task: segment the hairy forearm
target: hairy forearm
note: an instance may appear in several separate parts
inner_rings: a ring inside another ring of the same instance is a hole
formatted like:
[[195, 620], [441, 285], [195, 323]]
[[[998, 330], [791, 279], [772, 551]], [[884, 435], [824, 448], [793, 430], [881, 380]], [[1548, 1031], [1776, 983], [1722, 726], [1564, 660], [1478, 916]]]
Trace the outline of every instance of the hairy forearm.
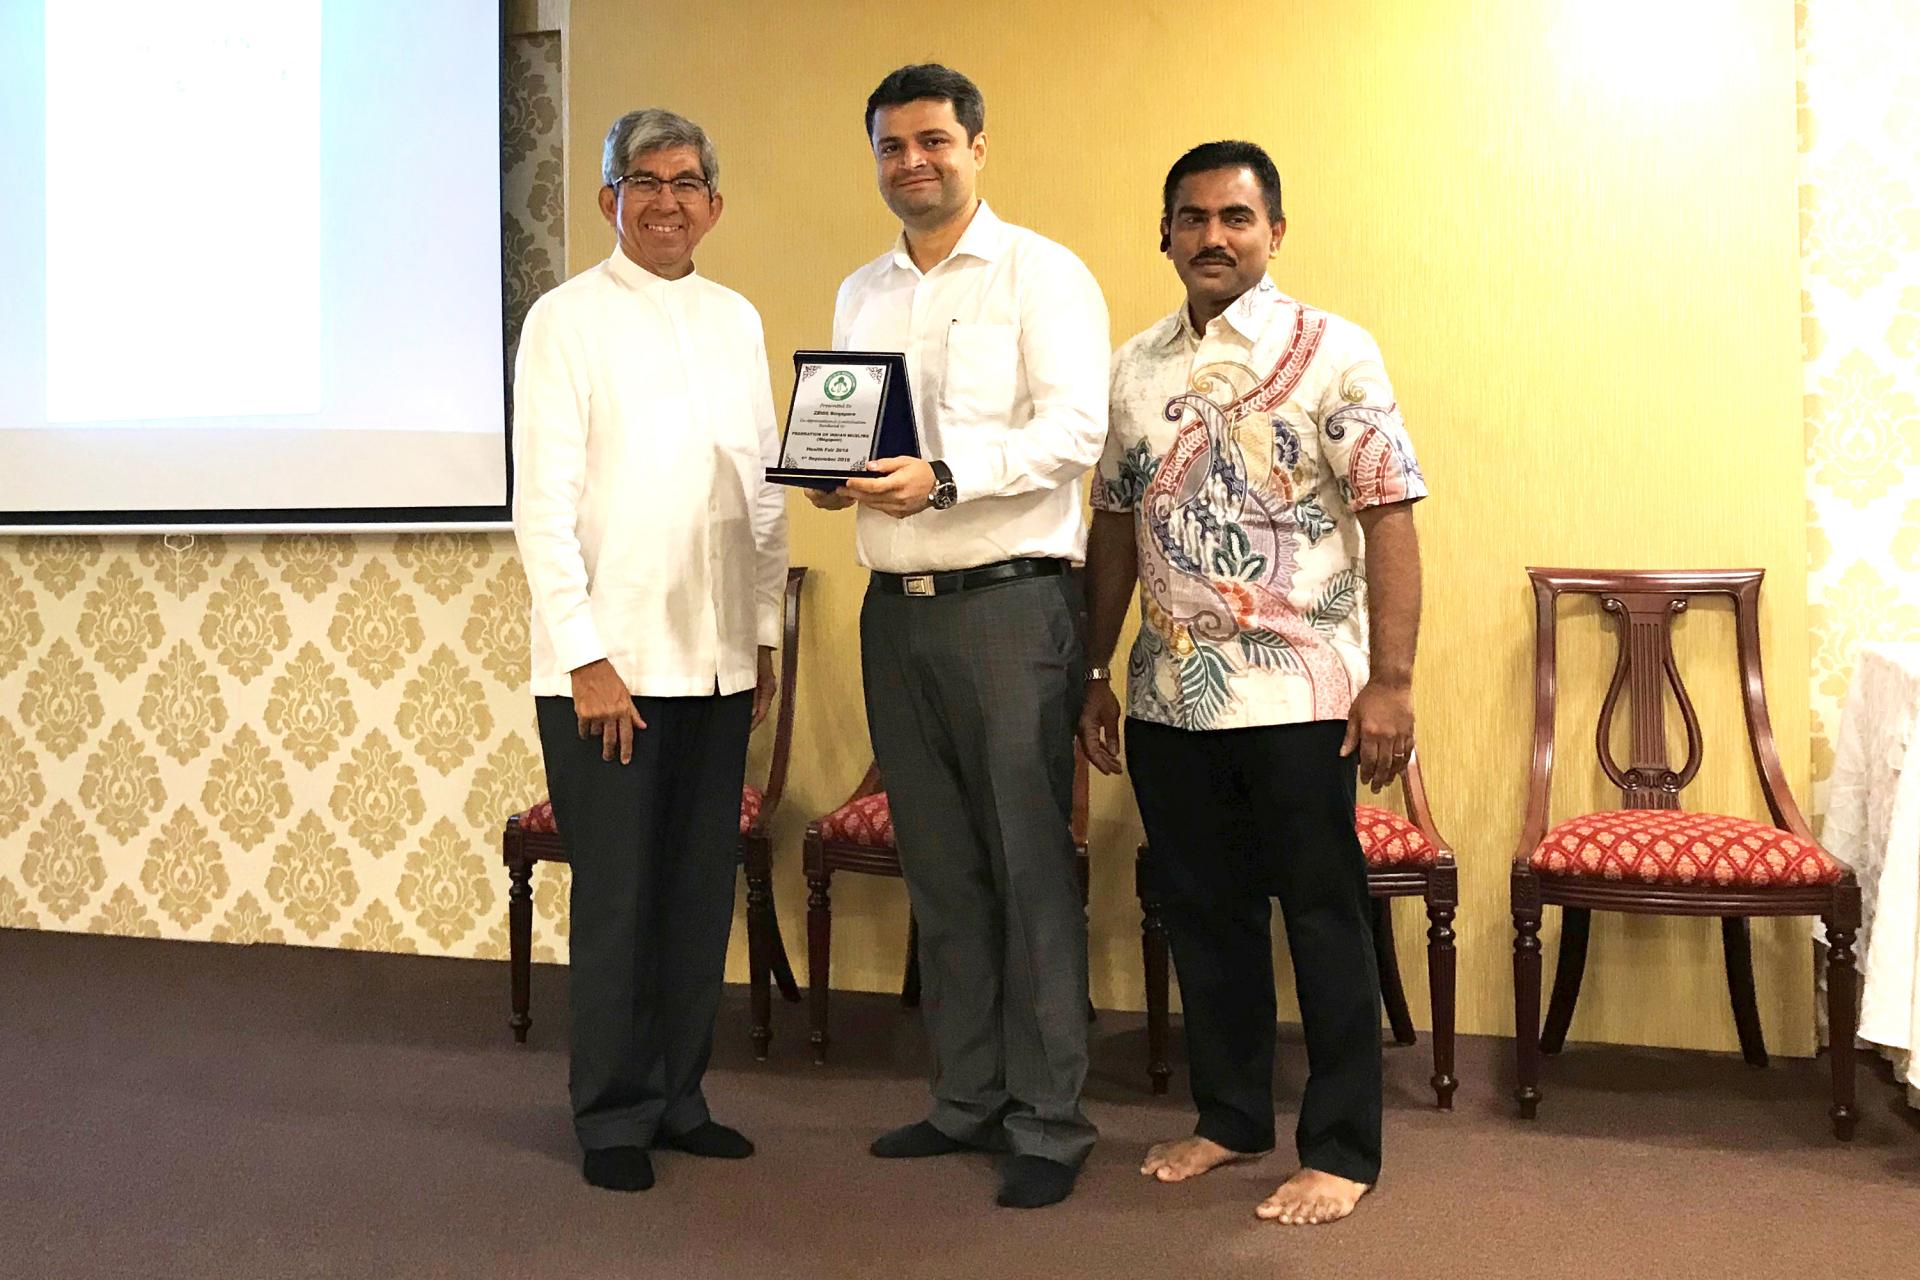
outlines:
[[1086, 653], [1089, 664], [1096, 667], [1110, 663], [1137, 579], [1137, 568], [1134, 517], [1131, 513], [1095, 511], [1090, 532], [1084, 581], [1088, 615]]
[[1370, 650], [1371, 680], [1388, 685], [1411, 686], [1422, 601], [1422, 581], [1418, 537], [1411, 503], [1399, 503], [1357, 513], [1365, 538], [1367, 594], [1371, 637]]

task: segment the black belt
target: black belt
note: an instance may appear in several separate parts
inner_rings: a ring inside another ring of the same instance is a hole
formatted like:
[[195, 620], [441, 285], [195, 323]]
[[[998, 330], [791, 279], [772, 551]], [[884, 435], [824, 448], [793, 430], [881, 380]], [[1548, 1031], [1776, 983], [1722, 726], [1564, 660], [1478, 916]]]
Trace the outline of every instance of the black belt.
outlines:
[[1023, 558], [1002, 561], [967, 569], [923, 574], [895, 574], [875, 570], [871, 574], [872, 585], [892, 594], [914, 596], [931, 596], [944, 595], [1018, 579], [1061, 575], [1067, 571], [1067, 562], [1057, 559]]

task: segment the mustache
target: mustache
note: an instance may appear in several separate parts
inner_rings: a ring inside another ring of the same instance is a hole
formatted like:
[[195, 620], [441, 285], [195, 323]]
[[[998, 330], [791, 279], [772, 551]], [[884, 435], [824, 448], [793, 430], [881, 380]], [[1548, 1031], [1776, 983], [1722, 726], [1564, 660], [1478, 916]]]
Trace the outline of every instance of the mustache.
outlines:
[[1213, 263], [1228, 266], [1237, 266], [1237, 260], [1231, 255], [1222, 250], [1214, 249], [1201, 251], [1190, 259], [1190, 265], [1202, 265]]

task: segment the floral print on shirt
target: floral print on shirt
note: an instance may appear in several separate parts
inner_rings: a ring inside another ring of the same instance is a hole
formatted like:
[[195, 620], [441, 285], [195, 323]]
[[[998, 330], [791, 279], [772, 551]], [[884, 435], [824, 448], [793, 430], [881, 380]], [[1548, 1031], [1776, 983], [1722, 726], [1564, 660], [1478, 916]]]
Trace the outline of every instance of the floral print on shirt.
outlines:
[[1286, 297], [1266, 279], [1195, 335], [1183, 309], [1130, 341], [1114, 357], [1109, 438], [1091, 498], [1096, 510], [1134, 513], [1143, 623], [1129, 660], [1129, 715], [1184, 729], [1215, 729], [1343, 718], [1367, 675], [1366, 588], [1359, 509], [1422, 498], [1427, 490], [1376, 346], [1364, 329]]

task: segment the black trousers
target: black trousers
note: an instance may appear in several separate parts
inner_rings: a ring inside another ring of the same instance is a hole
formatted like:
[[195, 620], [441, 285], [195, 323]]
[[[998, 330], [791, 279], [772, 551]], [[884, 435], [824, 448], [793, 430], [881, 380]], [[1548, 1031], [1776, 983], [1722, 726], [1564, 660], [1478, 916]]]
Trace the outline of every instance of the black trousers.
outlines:
[[657, 1134], [681, 1134], [710, 1119], [701, 1084], [709, 1058], [733, 911], [740, 803], [753, 694], [746, 692], [725, 696], [633, 699], [648, 728], [636, 732], [631, 762], [602, 761], [600, 738], [580, 739], [571, 698], [536, 698], [539, 732], [556, 820], [571, 863], [571, 1098], [577, 1134], [583, 1148], [650, 1145]]
[[1382, 1082], [1379, 979], [1371, 932], [1365, 863], [1354, 827], [1358, 757], [1340, 758], [1344, 720], [1195, 733], [1130, 718], [1125, 731], [1129, 766], [1164, 900], [1164, 919], [1183, 1002], [1197, 1134], [1238, 1152], [1264, 1151], [1275, 1144], [1272, 1085], [1276, 1036], [1276, 1004], [1271, 954], [1271, 897], [1278, 897], [1285, 921], [1307, 1047], [1309, 1075], [1295, 1133], [1302, 1165], [1371, 1185], [1379, 1176], [1381, 1146]]
[[930, 1124], [957, 1140], [1080, 1166], [1096, 1139], [1080, 1104], [1087, 1067], [1087, 926], [1072, 837], [1073, 737], [1084, 685], [1076, 578], [1061, 576], [1023, 579], [926, 599], [869, 590], [861, 616], [864, 689], [873, 746], [889, 797], [902, 869], [918, 925], [923, 1006], [934, 1059]]

